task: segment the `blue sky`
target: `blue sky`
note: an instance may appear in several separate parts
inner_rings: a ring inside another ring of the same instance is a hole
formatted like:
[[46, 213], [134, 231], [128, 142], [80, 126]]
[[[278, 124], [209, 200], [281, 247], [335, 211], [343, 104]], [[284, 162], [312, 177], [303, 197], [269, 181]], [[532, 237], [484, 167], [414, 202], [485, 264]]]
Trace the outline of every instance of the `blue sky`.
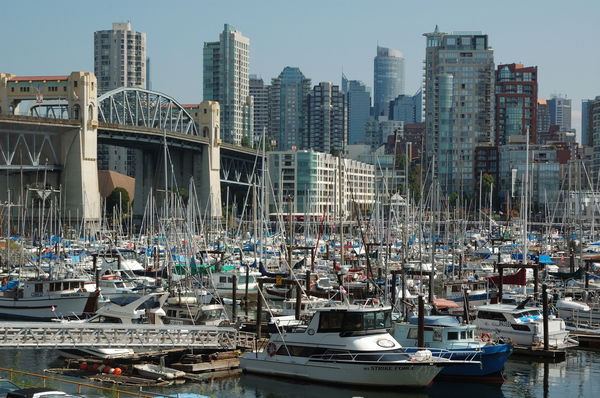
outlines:
[[372, 87], [373, 59], [378, 44], [403, 51], [406, 59], [406, 89], [409, 94], [416, 91], [421, 83], [425, 40], [421, 35], [439, 25], [441, 31], [479, 30], [489, 35], [489, 41], [495, 52], [495, 64], [515, 62], [538, 66], [540, 98], [564, 93], [573, 100], [573, 125], [579, 132], [581, 99], [600, 96], [599, 1], [585, 0], [567, 2], [551, 0], [525, 1], [403, 1], [308, 0], [296, 1], [278, 0], [226, 1], [113, 1], [44, 1], [0, 2], [2, 19], [0, 26], [0, 71], [21, 75], [64, 74], [76, 70], [93, 70], [93, 31], [111, 28], [112, 22], [131, 21], [134, 30], [147, 32], [148, 53], [151, 58], [153, 89], [164, 92], [185, 103], [198, 103], [202, 98], [202, 42], [217, 40], [224, 23], [230, 23], [250, 39], [251, 71], [269, 81], [286, 66], [298, 66], [313, 82], [328, 81], [339, 83], [342, 69], [349, 78], [361, 80]]

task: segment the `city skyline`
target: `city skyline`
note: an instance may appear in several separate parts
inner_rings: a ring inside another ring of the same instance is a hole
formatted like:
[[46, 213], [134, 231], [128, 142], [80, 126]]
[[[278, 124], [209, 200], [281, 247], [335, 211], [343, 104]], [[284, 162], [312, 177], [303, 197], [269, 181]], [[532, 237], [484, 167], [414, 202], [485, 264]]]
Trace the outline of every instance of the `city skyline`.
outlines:
[[[12, 39], [1, 42], [0, 49], [5, 56], [0, 59], [0, 71], [20, 75], [63, 74], [74, 70], [93, 71], [93, 31], [104, 29], [113, 22], [131, 22], [137, 31], [146, 32], [148, 37], [148, 54], [152, 62], [153, 88], [171, 95], [183, 103], [199, 103], [202, 98], [202, 44], [213, 39], [225, 23], [231, 24], [252, 40], [249, 72], [269, 81], [286, 66], [297, 66], [315, 83], [327, 80], [338, 85], [343, 71], [349, 79], [362, 81], [373, 88], [373, 54], [377, 45], [398, 49], [405, 55], [406, 93], [414, 93], [420, 86], [425, 48], [423, 33], [430, 32], [437, 25], [444, 31], [481, 31], [488, 36], [495, 55], [495, 65], [516, 62], [539, 67], [539, 98], [549, 98], [554, 93], [566, 95], [572, 99], [574, 128], [580, 133], [581, 99], [594, 98], [598, 94], [599, 78], [594, 72], [600, 65], [600, 57], [588, 37], [592, 37], [594, 23], [593, 18], [600, 5], [590, 1], [577, 2], [566, 8], [556, 1], [518, 3], [519, 14], [504, 5], [487, 3], [484, 10], [479, 2], [463, 1], [454, 6], [439, 2], [435, 7], [410, 3], [382, 2], [375, 8], [357, 1], [333, 1], [319, 3], [310, 1], [300, 4], [270, 1], [248, 4], [236, 1], [220, 3], [180, 2], [167, 6], [158, 2], [105, 2], [106, 6], [89, 13], [84, 7], [68, 7], [78, 3], [61, 0], [62, 7], [43, 3], [38, 4], [36, 13], [28, 16], [26, 29], [18, 18], [7, 18], [0, 28], [1, 33]], [[24, 4], [7, 4], [3, 7], [7, 15], [21, 15], [28, 12]], [[53, 40], [39, 39], [47, 36], [63, 38]], [[530, 18], [538, 12], [541, 18]]]

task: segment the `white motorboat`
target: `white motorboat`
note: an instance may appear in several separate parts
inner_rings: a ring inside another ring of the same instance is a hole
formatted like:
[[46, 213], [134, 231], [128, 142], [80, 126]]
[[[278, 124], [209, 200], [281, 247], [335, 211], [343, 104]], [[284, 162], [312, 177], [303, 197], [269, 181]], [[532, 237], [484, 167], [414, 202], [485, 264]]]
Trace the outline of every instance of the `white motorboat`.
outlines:
[[98, 293], [86, 291], [84, 287], [86, 281], [82, 279], [33, 279], [24, 281], [12, 280], [8, 281], [4, 286], [0, 287], [0, 318], [39, 320], [49, 320], [58, 316], [67, 317], [78, 317], [87, 312], [94, 312]]
[[[52, 319], [56, 321], [74, 323], [103, 323], [126, 324], [138, 324], [147, 323], [160, 325], [163, 324], [162, 318], [166, 315], [162, 308], [169, 294], [165, 292], [157, 292], [141, 296], [131, 296], [115, 297], [97, 310], [93, 317], [86, 319], [65, 321], [60, 319]], [[129, 357], [136, 352], [130, 348], [98, 348], [90, 347], [88, 348], [81, 348], [63, 349], [59, 350], [64, 357], [71, 358], [78, 358], [91, 356], [104, 359], [109, 359]]]
[[[512, 342], [514, 344], [527, 347], [537, 346], [543, 343], [544, 339], [543, 322], [543, 316], [541, 308], [520, 306], [505, 304], [492, 304], [477, 307], [477, 314], [474, 323], [482, 333], [490, 333], [494, 338]], [[566, 328], [565, 321], [550, 314], [548, 321], [549, 344], [554, 348], [563, 348], [575, 344], [568, 337], [569, 332]]]
[[467, 363], [480, 364], [480, 362], [460, 361], [450, 360], [432, 355], [431, 351], [421, 350], [414, 353], [406, 353], [401, 346], [387, 331], [391, 326], [391, 307], [345, 305], [318, 309], [306, 327], [285, 331], [280, 334], [273, 334], [268, 342], [262, 349], [244, 353], [240, 359], [241, 366], [245, 371], [275, 376], [281, 376], [325, 382], [366, 386], [403, 386], [420, 387], [428, 385], [443, 367]]

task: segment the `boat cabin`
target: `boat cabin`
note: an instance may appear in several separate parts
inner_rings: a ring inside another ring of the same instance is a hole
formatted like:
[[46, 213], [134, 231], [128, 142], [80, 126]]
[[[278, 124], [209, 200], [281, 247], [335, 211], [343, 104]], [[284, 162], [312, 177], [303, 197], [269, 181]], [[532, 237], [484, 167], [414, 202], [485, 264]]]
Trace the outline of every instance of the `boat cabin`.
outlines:
[[340, 337], [368, 334], [378, 334], [386, 331], [391, 328], [391, 307], [355, 308], [350, 307], [348, 308], [322, 308], [318, 309], [308, 326], [308, 333], [314, 332], [319, 333], [339, 333]]

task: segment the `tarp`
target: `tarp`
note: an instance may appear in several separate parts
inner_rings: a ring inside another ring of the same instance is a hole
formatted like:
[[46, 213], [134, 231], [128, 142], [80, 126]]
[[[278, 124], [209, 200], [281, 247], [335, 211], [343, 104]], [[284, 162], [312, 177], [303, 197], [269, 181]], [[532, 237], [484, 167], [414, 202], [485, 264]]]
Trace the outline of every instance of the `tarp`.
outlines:
[[19, 282], [18, 280], [11, 280], [7, 282], [5, 286], [0, 287], [0, 291], [4, 291], [11, 290], [18, 286]]
[[576, 271], [571, 273], [569, 272], [550, 272], [548, 273], [549, 275], [563, 280], [574, 279], [580, 279], [583, 277], [584, 273], [583, 269], [581, 268], [580, 268]]
[[[519, 285], [523, 286], [526, 285], [526, 269], [522, 267], [519, 271], [514, 274], [507, 275], [503, 275], [502, 279], [502, 283], [505, 284]], [[486, 277], [490, 283], [496, 286], [500, 285], [500, 276], [495, 276], [491, 277]]]
[[549, 255], [540, 255], [539, 258], [539, 263], [542, 264], [555, 264], [551, 259]]

